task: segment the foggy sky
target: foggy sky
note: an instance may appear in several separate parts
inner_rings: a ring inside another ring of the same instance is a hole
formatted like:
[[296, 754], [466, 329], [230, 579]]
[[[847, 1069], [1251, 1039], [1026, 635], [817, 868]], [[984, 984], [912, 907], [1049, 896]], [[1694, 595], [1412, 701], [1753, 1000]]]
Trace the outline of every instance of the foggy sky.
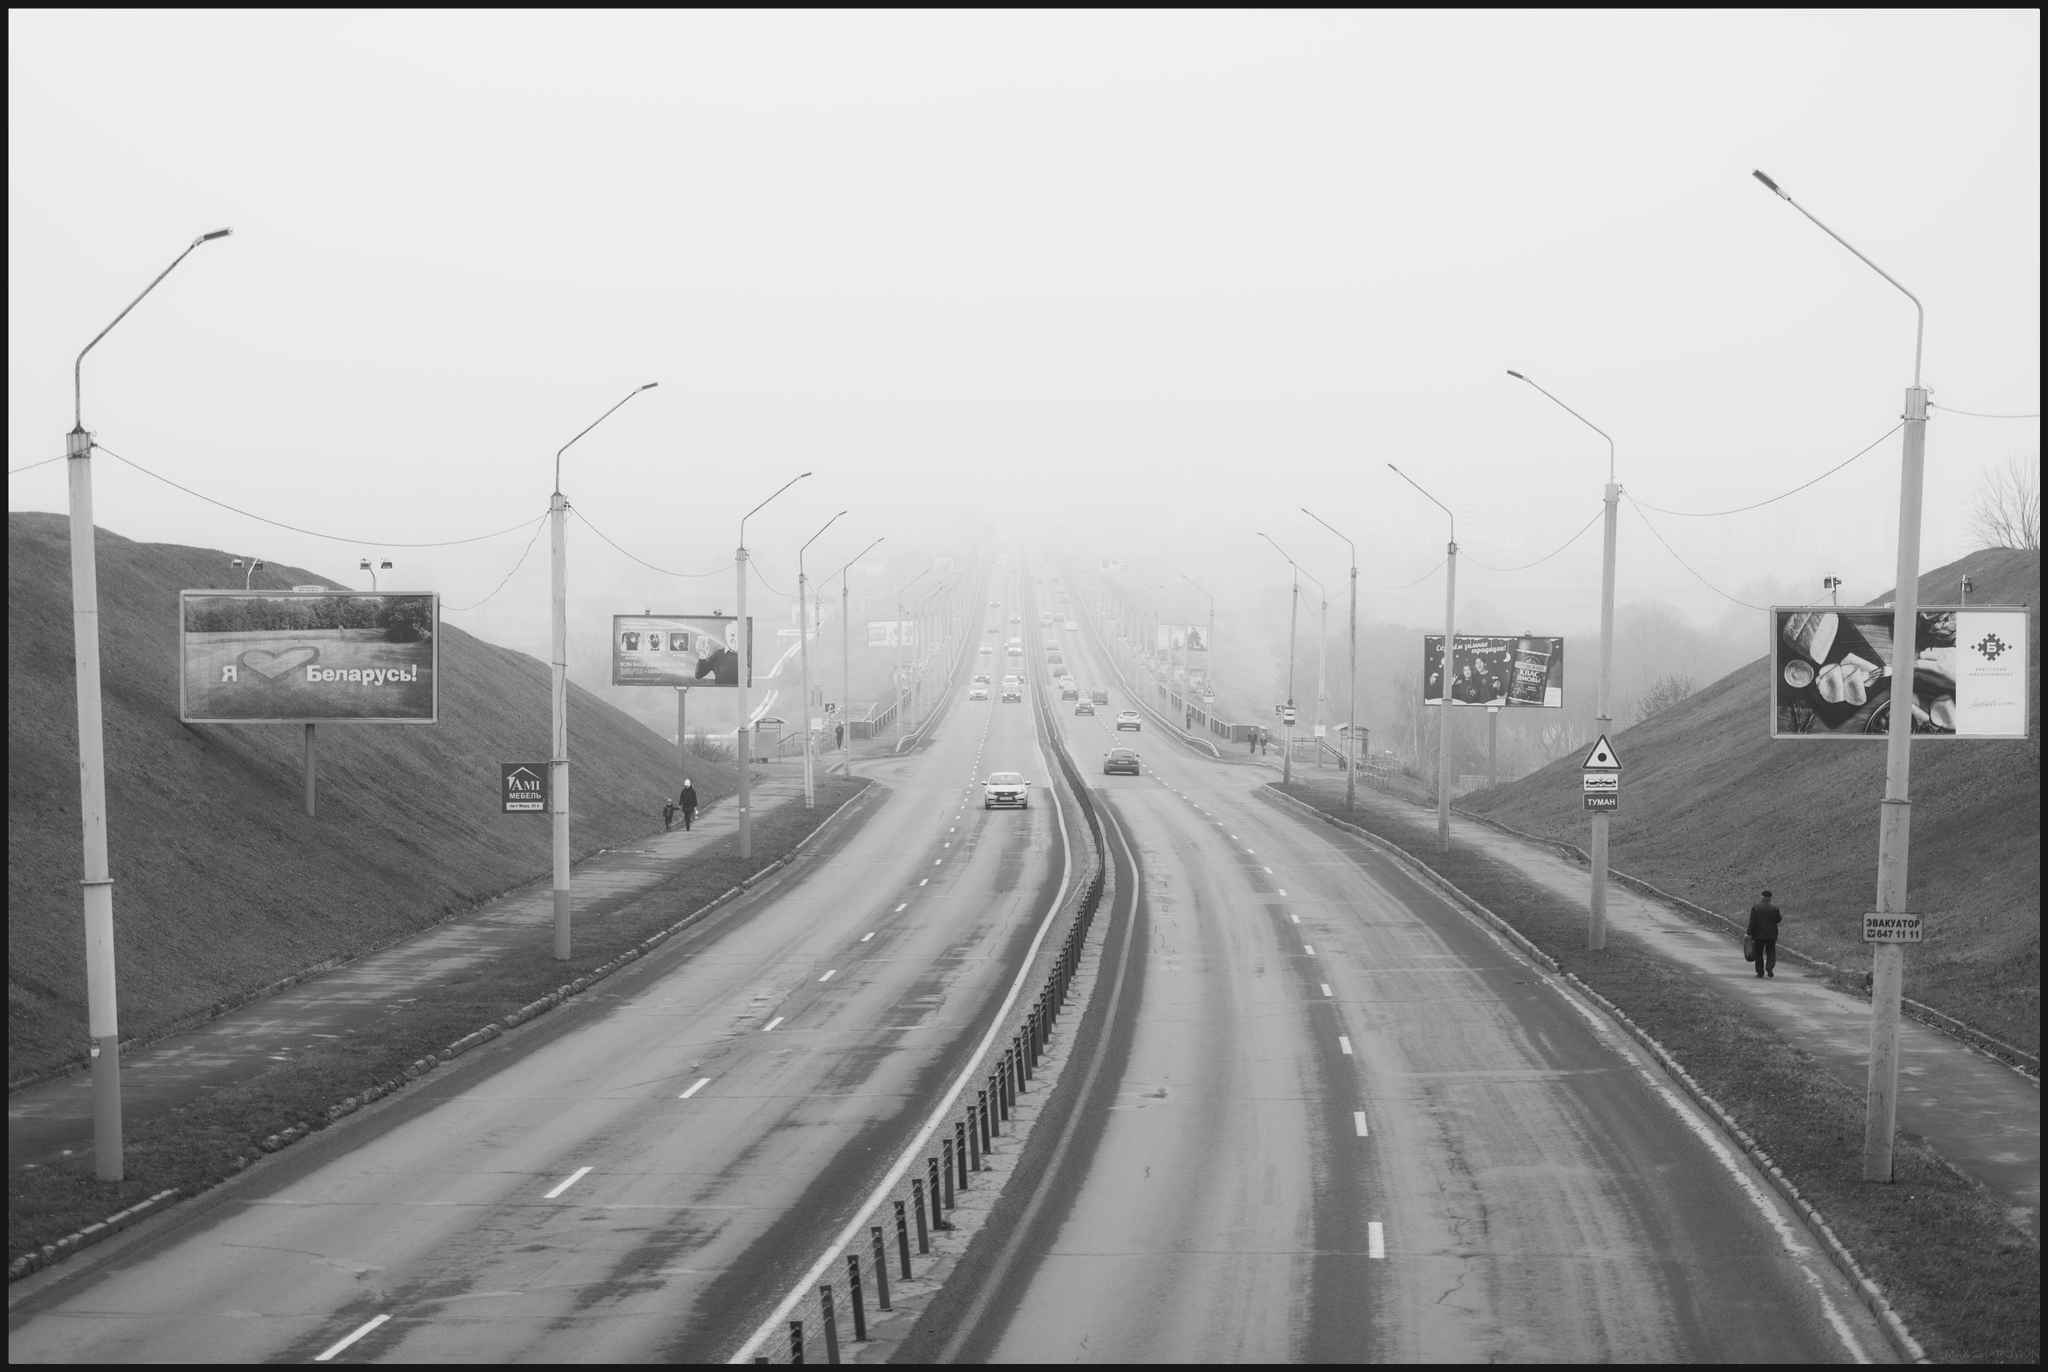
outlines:
[[[640, 558], [683, 572], [728, 565], [739, 515], [799, 470], [816, 472], [750, 525], [749, 541], [775, 586], [794, 581], [796, 546], [839, 508], [852, 510], [812, 551], [826, 571], [881, 534], [901, 558], [968, 549], [980, 531], [1066, 536], [1194, 577], [1244, 612], [1286, 575], [1262, 528], [1339, 590], [1343, 547], [1296, 511], [1307, 504], [1358, 539], [1369, 614], [1419, 624], [1441, 615], [1441, 577], [1395, 592], [1442, 558], [1443, 516], [1385, 468], [1393, 460], [1460, 513], [1460, 593], [1544, 632], [1591, 624], [1599, 530], [1529, 573], [1490, 572], [1544, 555], [1599, 510], [1606, 444], [1504, 370], [1523, 370], [1614, 436], [1628, 492], [1668, 509], [1722, 509], [1772, 496], [1845, 458], [1896, 424], [1912, 363], [1912, 306], [1749, 174], [1760, 166], [1927, 303], [1926, 376], [1938, 405], [2026, 413], [2039, 409], [2039, 21], [2036, 12], [1747, 14], [68, 14], [10, 12], [10, 469], [63, 452], [75, 352], [198, 233], [224, 226], [86, 361], [85, 421], [106, 447], [210, 496], [346, 542], [287, 532], [199, 503], [105, 457], [95, 462], [99, 524], [122, 534], [300, 563], [348, 580], [359, 556], [392, 557], [399, 586], [477, 601], [513, 568], [528, 533], [447, 549], [393, 547], [494, 531], [543, 514], [555, 450], [638, 383], [660, 381], [568, 453], [562, 486], [577, 509]], [[1843, 473], [1756, 516], [1654, 520], [1703, 578], [1740, 597], [1843, 573], [1858, 600], [1890, 585], [1898, 437]], [[1935, 415], [1930, 431], [1924, 567], [1968, 552], [1961, 511], [1988, 463], [2038, 453], [2038, 424]], [[731, 577], [676, 581], [636, 567], [572, 524], [571, 592], [672, 610], [731, 605]], [[1620, 593], [1719, 622], [1733, 607], [1676, 563], [1623, 504]], [[491, 637], [529, 638], [547, 609], [546, 536], [489, 609]], [[64, 509], [63, 462], [10, 478], [10, 509]]]

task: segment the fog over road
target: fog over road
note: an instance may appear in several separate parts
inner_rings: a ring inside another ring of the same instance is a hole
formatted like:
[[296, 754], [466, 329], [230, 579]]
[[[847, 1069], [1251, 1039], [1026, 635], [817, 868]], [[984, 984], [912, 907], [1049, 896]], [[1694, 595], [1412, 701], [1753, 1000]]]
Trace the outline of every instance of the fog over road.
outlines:
[[[1035, 608], [1052, 605], [1054, 566], [1033, 556], [1025, 585], [1014, 548], [973, 631], [998, 648], [978, 662], [1001, 682], [1010, 611], [1022, 614], [1030, 679], [1137, 872], [1110, 908], [1103, 963], [1060, 1090], [1074, 1108], [1045, 1114], [1003, 1201], [899, 1356], [950, 1361], [1889, 1361], [1876, 1325], [1781, 1203], [1634, 1047], [1505, 943], [1374, 849], [1258, 796], [1266, 771], [1197, 755], [1147, 722], [1136, 736], [1112, 727], [1128, 700], [1091, 631], [1054, 630], [1082, 689], [1109, 686], [1110, 709], [1078, 718], [1045, 672]], [[965, 678], [932, 742], [911, 757], [868, 765], [888, 790], [805, 860], [598, 988], [157, 1222], [129, 1245], [40, 1280], [10, 1311], [13, 1361], [309, 1360], [383, 1315], [338, 1361], [703, 1361], [731, 1356], [877, 1183], [986, 1028], [1060, 885], [1068, 853], [1052, 806], [984, 813], [975, 779], [1004, 768], [1053, 784], [1030, 708], [965, 700]], [[1101, 755], [1118, 742], [1140, 748], [1141, 776], [1101, 776]]]

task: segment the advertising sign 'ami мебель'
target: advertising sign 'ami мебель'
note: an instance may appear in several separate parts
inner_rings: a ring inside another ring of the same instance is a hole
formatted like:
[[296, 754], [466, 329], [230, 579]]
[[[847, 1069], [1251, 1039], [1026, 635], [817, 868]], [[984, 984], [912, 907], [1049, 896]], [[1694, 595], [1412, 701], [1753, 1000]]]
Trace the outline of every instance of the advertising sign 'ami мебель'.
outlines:
[[437, 721], [438, 595], [430, 593], [248, 592], [188, 590], [181, 592], [181, 720], [187, 723], [432, 723]]

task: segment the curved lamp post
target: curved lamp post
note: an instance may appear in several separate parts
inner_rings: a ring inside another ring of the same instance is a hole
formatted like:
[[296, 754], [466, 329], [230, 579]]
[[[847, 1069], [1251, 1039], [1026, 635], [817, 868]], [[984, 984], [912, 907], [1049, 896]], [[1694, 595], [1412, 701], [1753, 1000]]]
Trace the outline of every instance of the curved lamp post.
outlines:
[[1449, 851], [1450, 759], [1450, 741], [1453, 700], [1451, 688], [1455, 635], [1455, 580], [1457, 545], [1455, 538], [1455, 515], [1450, 509], [1389, 462], [1388, 467], [1445, 512], [1450, 521], [1450, 533], [1447, 545], [1446, 578], [1446, 600], [1439, 729], [1438, 788], [1438, 852]]
[[852, 734], [850, 716], [850, 598], [848, 576], [850, 568], [885, 538], [880, 536], [836, 572], [842, 581], [842, 697], [839, 710], [842, 733], [843, 763], [845, 774], [851, 778], [851, 750]]
[[805, 809], [815, 808], [815, 792], [813, 766], [813, 754], [809, 714], [811, 689], [808, 665], [808, 645], [811, 628], [806, 590], [807, 582], [804, 570], [804, 551], [848, 511], [842, 510], [835, 515], [799, 548], [799, 610], [798, 621], [802, 685], [803, 769]]
[[1357, 684], [1357, 606], [1358, 574], [1355, 543], [1320, 517], [1302, 506], [1302, 512], [1346, 543], [1351, 553], [1349, 576], [1349, 660], [1347, 681], [1346, 768], [1346, 811], [1351, 812], [1355, 805], [1355, 776], [1359, 760], [1356, 726]]
[[737, 603], [737, 625], [739, 648], [736, 742], [738, 758], [737, 781], [739, 850], [742, 858], [751, 856], [750, 758], [748, 705], [752, 659], [752, 631], [746, 608], [748, 557], [744, 534], [745, 522], [795, 484], [813, 474], [807, 471], [792, 478], [740, 519], [739, 542], [736, 551]]

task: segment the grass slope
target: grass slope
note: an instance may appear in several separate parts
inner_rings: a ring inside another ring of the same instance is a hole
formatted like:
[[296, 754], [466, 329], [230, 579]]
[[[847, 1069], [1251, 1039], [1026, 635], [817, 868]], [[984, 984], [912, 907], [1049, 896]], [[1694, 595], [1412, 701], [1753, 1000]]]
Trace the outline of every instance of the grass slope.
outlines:
[[[257, 990], [313, 963], [388, 941], [548, 872], [548, 834], [542, 818], [497, 812], [498, 763], [547, 757], [549, 682], [544, 664], [443, 625], [441, 723], [428, 726], [328, 726], [319, 730], [319, 817], [306, 819], [301, 802], [302, 729], [294, 725], [186, 727], [178, 721], [178, 590], [224, 585], [229, 554], [174, 545], [135, 543], [101, 529], [97, 535], [109, 817], [122, 1035], [136, 1037]], [[57, 514], [9, 514], [8, 1072], [10, 1081], [80, 1055], [86, 1042], [75, 699], [67, 522]], [[622, 713], [571, 686], [570, 725], [576, 851], [582, 855], [658, 829], [661, 799], [672, 790], [673, 748]], [[694, 776], [707, 801], [733, 789], [731, 774], [701, 762]], [[301, 568], [270, 568], [258, 576], [272, 587], [325, 582]]]
[[[1786, 942], [1842, 966], [1868, 968], [1860, 918], [1874, 900], [1879, 801], [1884, 789], [1885, 751], [1880, 742], [1773, 741], [1768, 737], [1768, 657], [1746, 665], [1681, 704], [1613, 737], [1625, 765], [1622, 810], [1610, 828], [1614, 866], [1724, 914], [1742, 914], [1767, 885], [1786, 914]], [[1974, 577], [1973, 604], [2028, 607], [2032, 661], [2031, 739], [2021, 742], [1929, 742], [1912, 750], [1909, 906], [1927, 917], [1926, 945], [1908, 955], [1906, 993], [2016, 1045], [2039, 1052], [2040, 676], [2037, 551], [1986, 550], [1922, 576], [1922, 603], [1954, 604], [1963, 574]], [[1518, 829], [1587, 846], [1576, 755], [1514, 782], [1466, 796], [1460, 805]]]

